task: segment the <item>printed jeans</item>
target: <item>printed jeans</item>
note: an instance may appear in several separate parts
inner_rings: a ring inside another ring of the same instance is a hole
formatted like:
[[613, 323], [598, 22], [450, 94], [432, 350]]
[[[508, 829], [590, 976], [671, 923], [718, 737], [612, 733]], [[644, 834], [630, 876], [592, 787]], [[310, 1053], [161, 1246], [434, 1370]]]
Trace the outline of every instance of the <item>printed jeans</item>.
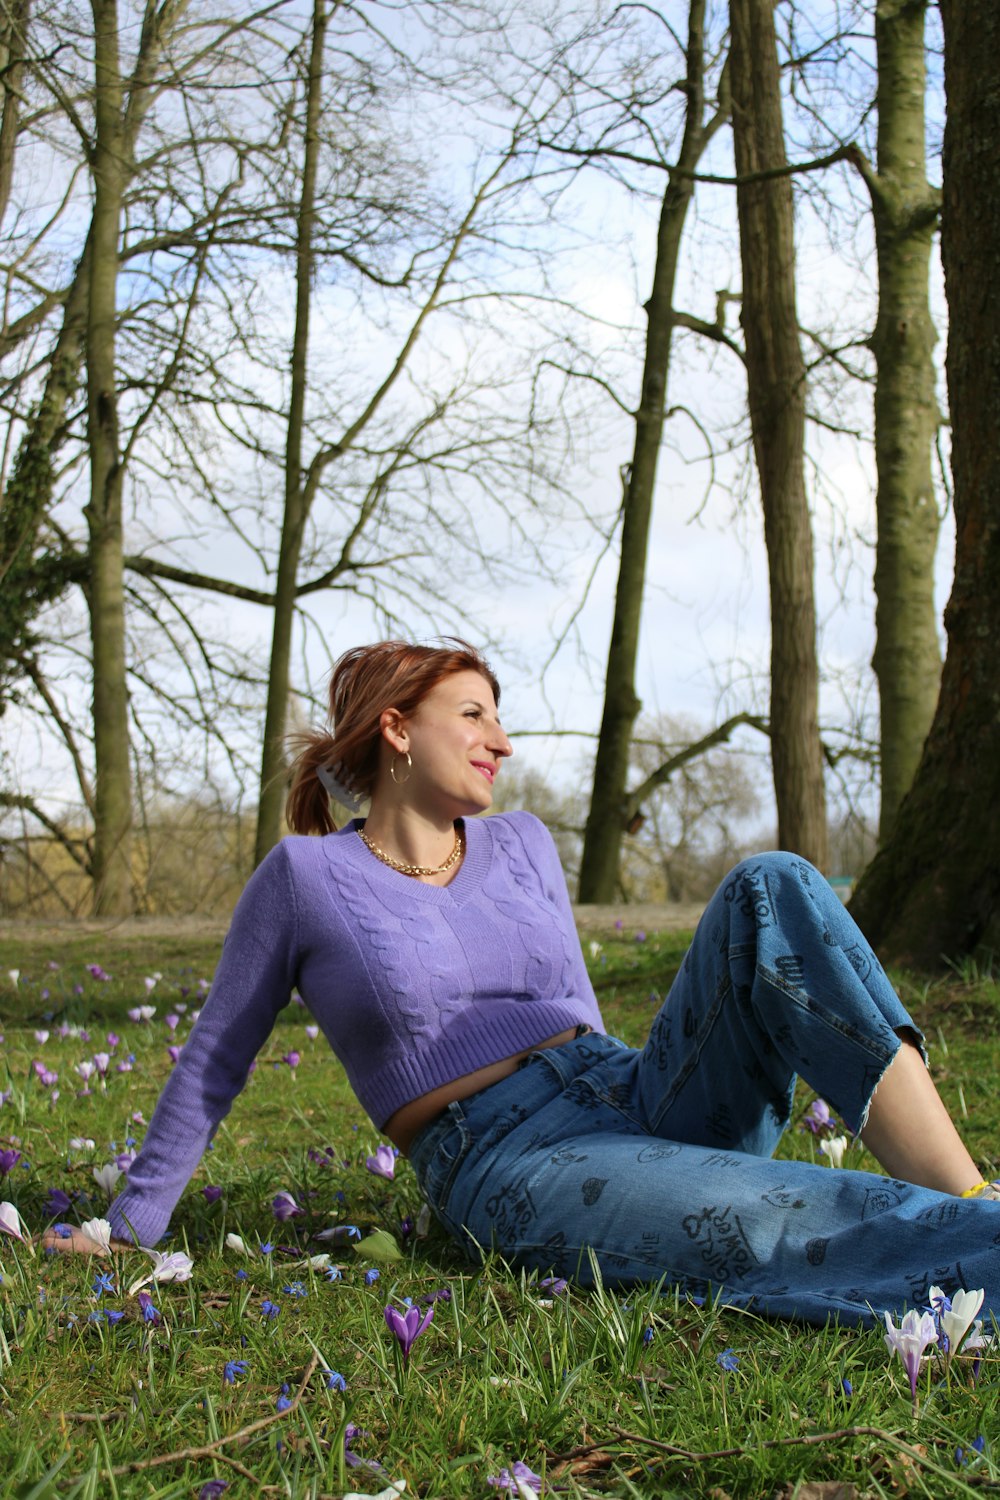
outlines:
[[641, 1051], [596, 1033], [530, 1055], [514, 1074], [473, 1097], [452, 1104], [417, 1136], [409, 1154], [424, 1194], [448, 1230], [474, 1255], [493, 1247], [513, 1263], [592, 1283], [596, 1264], [606, 1285], [663, 1281], [771, 1316], [869, 1325], [875, 1316], [926, 1303], [929, 1286], [986, 1288], [984, 1315], [1000, 1315], [1000, 1203], [965, 1200], [874, 1174], [769, 1159], [789, 1119], [796, 1075], [800, 1073], [856, 1133], [862, 1129], [872, 1094], [905, 1035], [919, 1043], [919, 1034], [856, 925], [823, 877], [796, 856], [771, 854], [743, 862], [727, 877], [707, 908], [684, 963]]

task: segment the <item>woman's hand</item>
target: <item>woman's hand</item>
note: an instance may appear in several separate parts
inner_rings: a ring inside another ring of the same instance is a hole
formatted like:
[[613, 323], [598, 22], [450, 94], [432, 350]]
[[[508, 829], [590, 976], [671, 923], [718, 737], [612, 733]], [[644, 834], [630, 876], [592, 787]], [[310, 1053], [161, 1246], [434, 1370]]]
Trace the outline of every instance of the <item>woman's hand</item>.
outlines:
[[[71, 1227], [70, 1234], [58, 1233], [53, 1229], [45, 1230], [41, 1238], [42, 1248], [68, 1254], [72, 1253], [92, 1255], [103, 1257], [108, 1253], [103, 1246], [85, 1234], [80, 1228]], [[136, 1248], [134, 1244], [118, 1239], [112, 1239], [109, 1246], [112, 1251], [132, 1250]]]

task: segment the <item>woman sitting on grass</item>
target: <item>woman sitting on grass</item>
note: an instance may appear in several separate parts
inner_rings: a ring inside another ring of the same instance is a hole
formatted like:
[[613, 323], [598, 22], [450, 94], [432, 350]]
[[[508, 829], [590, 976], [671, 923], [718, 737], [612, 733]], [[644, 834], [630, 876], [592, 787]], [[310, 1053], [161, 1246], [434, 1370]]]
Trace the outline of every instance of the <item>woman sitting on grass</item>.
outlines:
[[[856, 1322], [925, 1302], [930, 1284], [986, 1288], [985, 1310], [1000, 1316], [1000, 1208], [957, 1134], [925, 1067], [920, 1035], [861, 934], [824, 878], [793, 854], [766, 854], [737, 865], [710, 902], [675, 982], [640, 1051], [606, 1035], [585, 967], [556, 848], [542, 823], [526, 812], [476, 819], [491, 806], [494, 780], [512, 747], [498, 717], [499, 685], [484, 658], [461, 642], [435, 647], [386, 642], [349, 651], [334, 667], [330, 692], [332, 732], [306, 736], [296, 763], [287, 820], [297, 835], [283, 840], [254, 873], [238, 903], [210, 994], [158, 1103], [142, 1148], [109, 1215], [118, 1243], [153, 1245], [294, 987], [298, 988], [373, 1122], [409, 1157], [424, 1195], [450, 1233], [473, 1254], [494, 1247], [511, 1262], [591, 1283], [669, 1282], [774, 1316]], [[890, 1177], [771, 1159], [789, 1119], [797, 1073], [834, 1106]], [[370, 798], [368, 816], [335, 829], [329, 795], [355, 809]], [[93, 1250], [79, 1231], [59, 1248]]]

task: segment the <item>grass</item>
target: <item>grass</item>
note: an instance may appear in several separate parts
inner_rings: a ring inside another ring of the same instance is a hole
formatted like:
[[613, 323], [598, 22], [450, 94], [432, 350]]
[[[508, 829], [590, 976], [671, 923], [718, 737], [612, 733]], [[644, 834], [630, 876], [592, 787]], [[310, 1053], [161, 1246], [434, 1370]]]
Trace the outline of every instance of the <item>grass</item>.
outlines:
[[[19, 1497], [197, 1496], [215, 1479], [226, 1496], [376, 1494], [398, 1479], [416, 1496], [495, 1496], [494, 1479], [519, 1460], [544, 1477], [544, 1492], [576, 1496], [795, 1496], [838, 1481], [845, 1495], [970, 1495], [1000, 1481], [993, 1439], [1000, 1443], [999, 1361], [988, 1355], [975, 1385], [966, 1360], [946, 1379], [930, 1361], [915, 1415], [901, 1364], [890, 1364], [880, 1333], [800, 1328], [696, 1303], [669, 1290], [557, 1292], [496, 1262], [470, 1268], [433, 1228], [427, 1238], [401, 1232], [421, 1208], [413, 1176], [401, 1161], [392, 1180], [372, 1175], [365, 1162], [379, 1143], [322, 1040], [309, 1039], [303, 1009], [285, 1010], [253, 1076], [176, 1211], [170, 1248], [187, 1248], [195, 1263], [190, 1281], [149, 1287], [157, 1318], [149, 1322], [130, 1286], [147, 1266], [140, 1253], [100, 1263], [45, 1254], [0, 1235], [0, 1492]], [[180, 1015], [175, 1041], [182, 1040], [219, 950], [215, 940], [84, 935], [1, 941], [0, 1149], [22, 1153], [0, 1185], [35, 1232], [49, 1220], [46, 1203], [53, 1188], [73, 1199], [57, 1216], [77, 1223], [101, 1213], [106, 1200], [92, 1173], [140, 1135], [170, 1066], [166, 1014]], [[898, 982], [931, 1044], [934, 1072], [983, 1170], [995, 1174], [998, 982], [978, 969], [930, 985], [903, 975]], [[644, 941], [609, 934], [589, 959], [609, 1031], [640, 1042], [684, 952], [684, 936], [650, 934]], [[383, 1308], [443, 1292], [406, 1365], [386, 1325]], [[331, 1245], [312, 1236], [333, 1226], [388, 1230], [401, 1247], [400, 1259], [372, 1261], [349, 1237]], [[105, 1081], [84, 1083], [74, 1066], [108, 1047], [108, 1032], [119, 1037]], [[284, 1188], [306, 1212], [276, 1224], [270, 1200]], [[814, 1137], [792, 1128], [781, 1154], [811, 1158]], [[340, 1273], [334, 1281], [307, 1256], [327, 1249]], [[149, 1023], [130, 1021], [127, 1010], [145, 1002], [157, 1007]], [[36, 1059], [60, 1076], [54, 1087], [38, 1080]], [[226, 1247], [227, 1233], [241, 1234], [247, 1254]], [[858, 1146], [847, 1164], [874, 1168]], [[93, 978], [85, 963], [99, 963], [112, 979]], [[209, 1203], [204, 1186], [224, 1190]]]

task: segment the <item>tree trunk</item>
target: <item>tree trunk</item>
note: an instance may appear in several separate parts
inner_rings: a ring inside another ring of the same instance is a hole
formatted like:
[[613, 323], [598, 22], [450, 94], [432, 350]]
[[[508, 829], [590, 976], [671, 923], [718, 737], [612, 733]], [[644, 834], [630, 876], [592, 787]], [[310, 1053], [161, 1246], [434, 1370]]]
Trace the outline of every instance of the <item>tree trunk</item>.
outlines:
[[88, 587], [93, 656], [93, 714], [95, 762], [94, 914], [121, 915], [131, 911], [130, 842], [132, 817], [125, 651], [122, 521], [122, 472], [119, 446], [116, 383], [115, 334], [118, 245], [123, 186], [122, 147], [122, 88], [119, 66], [116, 0], [92, 0], [95, 41], [95, 142], [93, 156], [94, 205], [92, 227], [87, 325], [87, 395], [90, 496], [87, 508], [90, 565]]
[[12, 184], [16, 142], [18, 133], [30, 6], [30, 0], [11, 0], [0, 15], [0, 224], [5, 216]]
[[1000, 637], [1000, 464], [996, 436], [1000, 421], [1000, 307], [995, 291], [1000, 275], [1000, 97], [988, 59], [1000, 55], [1000, 10], [992, 0], [942, 0], [947, 107], [941, 244], [950, 316], [947, 360], [956, 528], [955, 578], [945, 620], [948, 642], [937, 709], [912, 786], [901, 806], [889, 840], [865, 873], [850, 906], [875, 943], [892, 959], [928, 967], [984, 949], [1000, 951], [1000, 671], [996, 644]]
[[310, 60], [305, 106], [306, 111], [301, 193], [297, 226], [296, 263], [296, 309], [291, 360], [291, 387], [286, 433], [284, 509], [274, 600], [271, 650], [261, 764], [260, 793], [255, 842], [255, 863], [259, 863], [279, 839], [286, 790], [284, 741], [290, 684], [290, 662], [299, 561], [309, 506], [302, 455], [307, 388], [309, 326], [312, 283], [316, 175], [320, 148], [319, 127], [328, 0], [314, 0]]
[[878, 172], [870, 181], [879, 271], [879, 308], [871, 346], [878, 366], [875, 399], [875, 446], [878, 477], [875, 585], [877, 641], [872, 663], [878, 679], [881, 711], [881, 841], [887, 839], [900, 803], [912, 780], [937, 703], [941, 667], [934, 593], [934, 564], [940, 526], [932, 479], [932, 451], [940, 416], [936, 400], [933, 355], [936, 333], [930, 314], [928, 292], [930, 254], [940, 203], [925, 173], [925, 3], [920, 0], [878, 0], [875, 23], [878, 63]]
[[685, 129], [677, 165], [683, 173], [670, 172], [661, 207], [652, 290], [646, 308], [648, 322], [640, 401], [637, 413], [632, 461], [623, 491], [621, 553], [605, 685], [605, 698], [579, 876], [578, 898], [581, 903], [610, 903], [618, 897], [620, 849], [624, 828], [624, 803], [632, 729], [641, 706], [634, 684], [653, 498], [664, 421], [674, 321], [673, 300], [679, 252], [685, 221], [695, 185], [691, 177], [708, 137], [703, 120], [704, 92], [704, 0], [692, 0], [689, 11]]
[[[779, 846], [809, 858], [822, 869], [826, 865], [827, 845], [823, 767], [818, 721], [818, 675], [811, 522], [804, 481], [806, 373], [799, 340], [796, 309], [792, 187], [788, 175], [738, 183], [737, 196], [743, 275], [742, 321], [745, 337], [750, 415], [763, 507], [771, 602], [771, 701], [772, 766], [777, 805]], [[786, 167], [776, 42], [772, 0], [731, 0], [731, 63], [735, 159], [738, 178]]]

